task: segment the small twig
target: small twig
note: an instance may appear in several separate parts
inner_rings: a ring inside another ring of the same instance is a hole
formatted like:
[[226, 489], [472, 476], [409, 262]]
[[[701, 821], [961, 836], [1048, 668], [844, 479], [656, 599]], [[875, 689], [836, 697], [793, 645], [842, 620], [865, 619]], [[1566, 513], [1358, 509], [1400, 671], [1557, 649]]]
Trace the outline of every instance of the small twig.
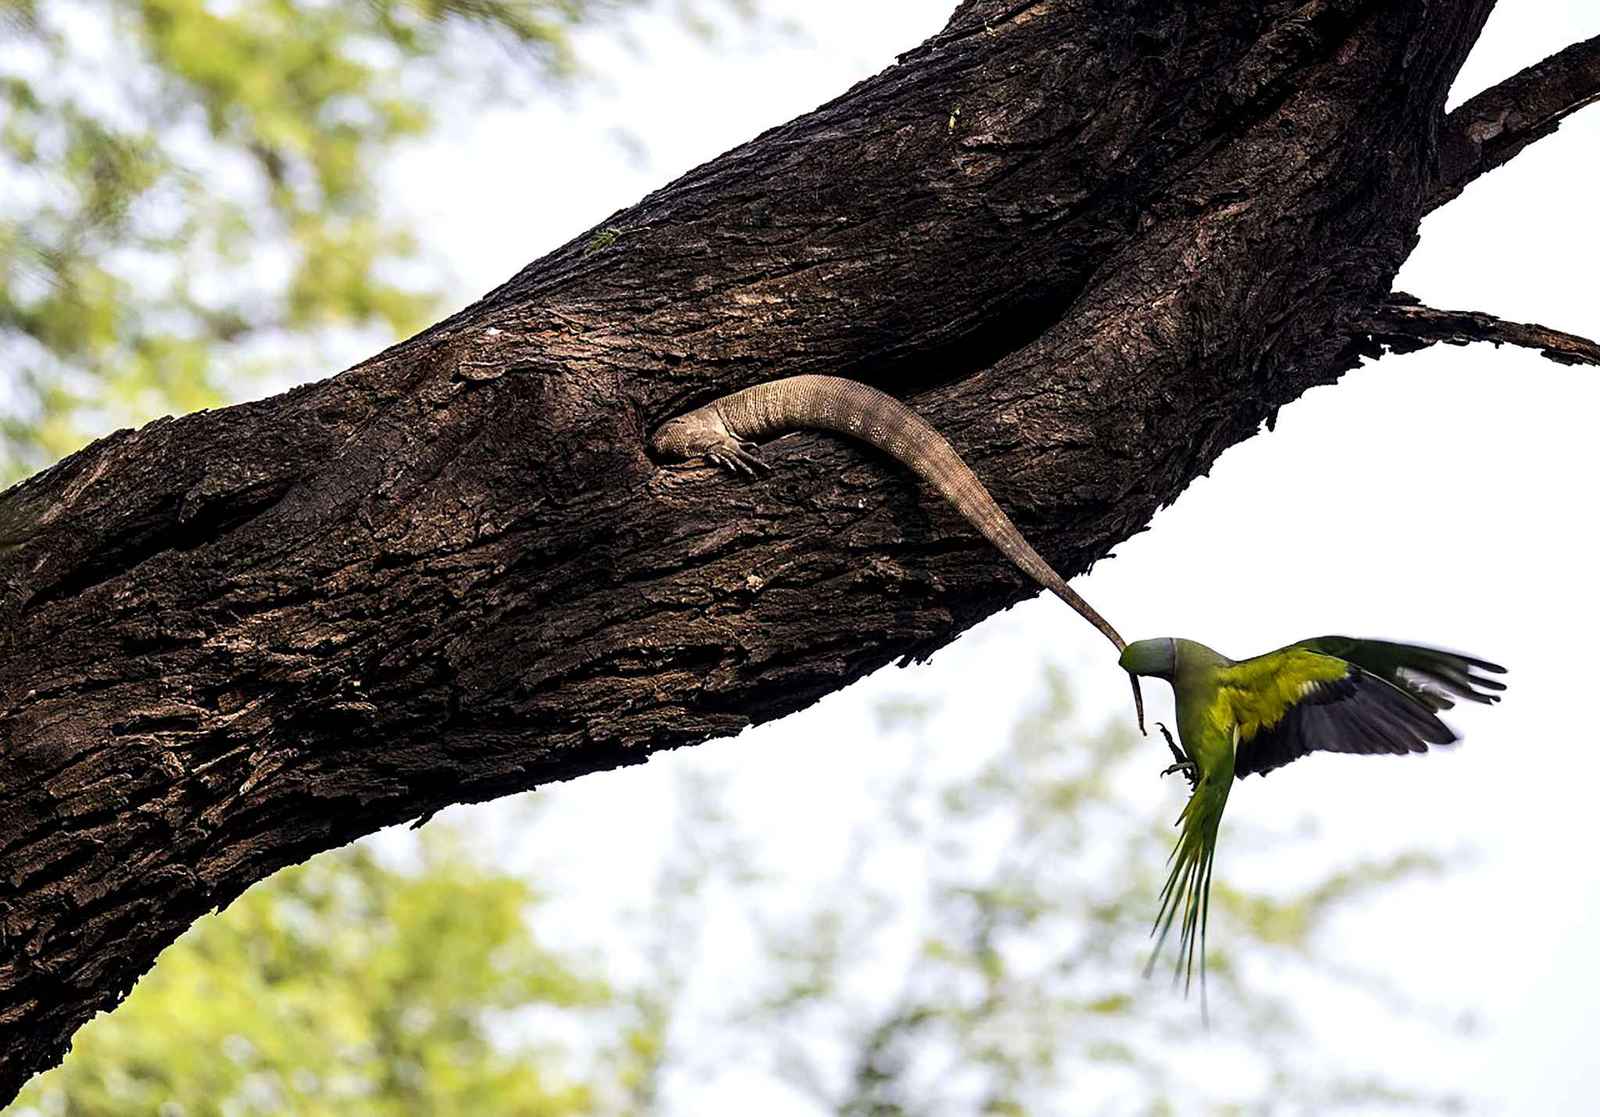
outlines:
[[1375, 341], [1395, 352], [1411, 352], [1440, 342], [1459, 345], [1482, 341], [1497, 345], [1508, 344], [1540, 350], [1541, 355], [1557, 363], [1600, 365], [1600, 344], [1583, 337], [1536, 324], [1510, 322], [1483, 312], [1443, 310], [1422, 305], [1411, 296], [1395, 292], [1389, 301], [1369, 314], [1362, 326]]
[[1564, 117], [1600, 99], [1600, 36], [1570, 46], [1473, 97], [1447, 115], [1440, 128], [1438, 176], [1427, 198], [1426, 209], [1430, 211], [1457, 197], [1473, 180], [1510, 160], [1531, 143], [1555, 131]]

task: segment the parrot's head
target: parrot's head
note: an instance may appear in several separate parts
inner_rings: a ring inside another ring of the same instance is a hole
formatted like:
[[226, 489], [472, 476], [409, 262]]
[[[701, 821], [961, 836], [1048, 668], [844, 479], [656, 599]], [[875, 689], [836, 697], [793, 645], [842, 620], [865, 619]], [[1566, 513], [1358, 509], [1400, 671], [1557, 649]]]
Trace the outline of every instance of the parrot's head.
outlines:
[[1153, 677], [1172, 682], [1176, 671], [1176, 648], [1174, 638], [1156, 638], [1137, 641], [1126, 646], [1119, 659], [1120, 666], [1132, 675]]
[[1176, 656], [1174, 640], [1170, 638], [1158, 638], [1139, 641], [1125, 646], [1120, 653], [1119, 664], [1129, 674], [1135, 697], [1137, 716], [1141, 733], [1145, 733], [1142, 697], [1138, 680], [1140, 676], [1150, 676], [1164, 679], [1171, 683], [1175, 674]]

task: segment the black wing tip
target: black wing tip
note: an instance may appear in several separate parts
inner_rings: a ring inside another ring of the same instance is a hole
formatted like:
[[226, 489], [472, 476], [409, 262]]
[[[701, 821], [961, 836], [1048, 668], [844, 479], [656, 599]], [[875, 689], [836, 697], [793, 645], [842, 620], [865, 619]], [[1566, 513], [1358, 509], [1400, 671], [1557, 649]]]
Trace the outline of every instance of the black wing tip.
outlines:
[[1296, 705], [1267, 739], [1257, 738], [1253, 746], [1237, 750], [1234, 775], [1239, 779], [1252, 774], [1264, 775], [1314, 751], [1367, 755], [1411, 755], [1458, 743], [1460, 736], [1438, 716], [1428, 700], [1352, 664], [1353, 671], [1314, 700]]
[[1465, 672], [1461, 677], [1463, 681], [1461, 685], [1452, 685], [1449, 690], [1457, 697], [1482, 704], [1491, 705], [1499, 702], [1508, 688], [1506, 683], [1500, 680]]
[[1507, 669], [1501, 665], [1443, 649], [1409, 645], [1399, 646], [1409, 653], [1409, 659], [1400, 663], [1395, 673], [1395, 680], [1423, 702], [1436, 710], [1452, 708], [1451, 698], [1458, 698], [1490, 705], [1499, 700], [1499, 693], [1507, 689], [1506, 683], [1484, 673], [1507, 674]]
[[1416, 745], [1405, 750], [1412, 752], [1426, 751], [1426, 745], [1443, 745], [1455, 743], [1460, 736], [1433, 711], [1406, 691], [1376, 676], [1362, 671], [1361, 678], [1362, 690], [1374, 699], [1371, 711], [1386, 729], [1396, 731]]
[[1471, 667], [1497, 674], [1508, 674], [1508, 669], [1497, 663], [1438, 646], [1378, 638], [1361, 638], [1337, 635], [1328, 635], [1301, 642], [1310, 646], [1324, 645], [1329, 649], [1326, 653], [1341, 658], [1349, 658], [1336, 649], [1336, 645], [1346, 645], [1343, 651], [1348, 652], [1350, 645], [1369, 645], [1388, 648], [1393, 651], [1420, 654], [1421, 658], [1447, 661], [1464, 668]]

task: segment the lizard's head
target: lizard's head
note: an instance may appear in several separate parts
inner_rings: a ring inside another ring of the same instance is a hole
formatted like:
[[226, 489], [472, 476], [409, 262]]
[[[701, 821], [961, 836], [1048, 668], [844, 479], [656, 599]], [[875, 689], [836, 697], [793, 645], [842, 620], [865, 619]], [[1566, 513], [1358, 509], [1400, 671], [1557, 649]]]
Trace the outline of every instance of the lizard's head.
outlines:
[[712, 447], [726, 441], [729, 437], [725, 427], [711, 408], [699, 408], [664, 423], [655, 430], [649, 439], [649, 448], [653, 456], [665, 461], [682, 461], [703, 455]]

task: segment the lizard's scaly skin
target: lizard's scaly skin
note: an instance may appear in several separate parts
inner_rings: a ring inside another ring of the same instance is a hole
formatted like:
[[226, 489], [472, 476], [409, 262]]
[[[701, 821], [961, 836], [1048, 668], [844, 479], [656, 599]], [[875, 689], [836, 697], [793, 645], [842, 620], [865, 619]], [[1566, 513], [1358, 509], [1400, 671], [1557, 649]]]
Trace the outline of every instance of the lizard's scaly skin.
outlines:
[[1122, 650], [1126, 644], [1114, 628], [1078, 595], [1031, 546], [947, 440], [916, 413], [897, 400], [865, 384], [834, 376], [802, 375], [762, 383], [721, 398], [661, 425], [649, 443], [656, 456], [671, 461], [703, 456], [736, 472], [753, 473], [766, 467], [752, 452], [752, 442], [795, 429], [820, 429], [855, 437], [891, 455], [936, 488], [967, 520], [1023, 572], [1071, 606]]

